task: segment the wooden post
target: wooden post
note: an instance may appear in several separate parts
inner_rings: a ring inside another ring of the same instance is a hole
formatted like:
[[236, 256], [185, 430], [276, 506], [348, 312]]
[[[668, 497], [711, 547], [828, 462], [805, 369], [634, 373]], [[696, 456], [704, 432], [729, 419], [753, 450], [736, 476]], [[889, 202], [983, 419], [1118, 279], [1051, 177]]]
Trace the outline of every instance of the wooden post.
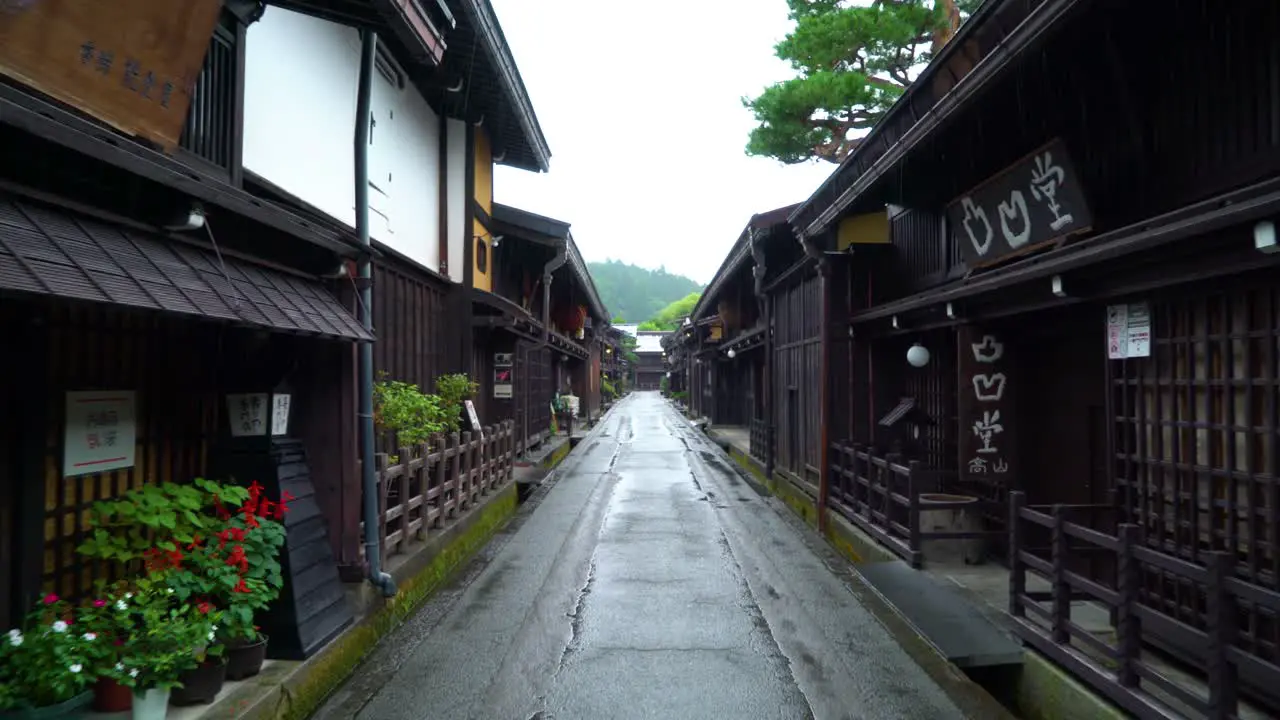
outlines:
[[[396, 481], [398, 504], [401, 509], [400, 519], [401, 539], [397, 546], [399, 550], [404, 542], [408, 540], [408, 530], [410, 522], [410, 470], [415, 451], [415, 447], [402, 447], [399, 451], [399, 464], [403, 470]], [[384, 550], [384, 555], [388, 553]]]
[[818, 523], [820, 531], [825, 531], [827, 524], [827, 511], [830, 477], [829, 457], [830, 447], [829, 427], [831, 420], [831, 404], [830, 399], [832, 383], [830, 379], [831, 363], [830, 359], [831, 349], [829, 324], [831, 320], [831, 263], [824, 258], [819, 258], [818, 267], [818, 277], [820, 300], [820, 325], [819, 352], [820, 356], [819, 399], [819, 444], [818, 462], [820, 470], [817, 505]]
[[[437, 460], [433, 469], [434, 481], [431, 488], [437, 492], [435, 500], [436, 508], [439, 512], [434, 522], [439, 526], [446, 511], [446, 485], [447, 481], [446, 472], [446, 436], [440, 432], [432, 436], [432, 445], [436, 450]], [[428, 494], [424, 490], [424, 496]]]
[[1070, 620], [1071, 598], [1071, 588], [1066, 579], [1068, 552], [1068, 537], [1065, 531], [1066, 519], [1066, 508], [1061, 505], [1054, 505], [1052, 509], [1053, 524], [1052, 533], [1052, 636], [1055, 643], [1068, 644], [1070, 637], [1068, 626]]
[[1206, 553], [1208, 584], [1206, 595], [1207, 646], [1207, 678], [1209, 689], [1207, 716], [1211, 720], [1226, 720], [1236, 717], [1238, 708], [1238, 685], [1237, 668], [1230, 658], [1230, 652], [1235, 639], [1237, 604], [1228, 586], [1235, 572], [1235, 559], [1232, 553], [1224, 552]]
[[473, 483], [472, 478], [473, 450], [472, 433], [464, 430], [461, 434], [461, 445], [459, 451], [459, 471], [457, 475], [459, 508], [464, 509], [470, 506], [471, 502], [472, 488]]
[[493, 454], [490, 450], [494, 443], [494, 428], [490, 426], [484, 426], [480, 449], [480, 457], [479, 462], [481, 470], [480, 479], [480, 487], [481, 493], [487, 495], [492, 487], [493, 471], [491, 458]]
[[1117, 654], [1117, 680], [1123, 687], [1136, 688], [1139, 682], [1136, 666], [1141, 654], [1141, 635], [1140, 618], [1137, 611], [1141, 582], [1140, 564], [1135, 556], [1134, 551], [1141, 541], [1140, 527], [1133, 524], [1121, 524], [1118, 529], [1119, 551], [1117, 574], [1117, 588], [1119, 600], [1116, 616]]
[[911, 552], [912, 565], [917, 568], [921, 567], [923, 563], [923, 554], [921, 548], [920, 515], [919, 499], [915, 490], [917, 476], [921, 471], [923, 466], [917, 461], [909, 461], [907, 480], [909, 548]]
[[1015, 618], [1025, 617], [1025, 610], [1021, 602], [1026, 592], [1026, 568], [1020, 557], [1022, 536], [1020, 513], [1025, 504], [1025, 494], [1020, 491], [1012, 491], [1009, 496], [1008, 528], [1009, 538], [1008, 559], [1010, 571], [1009, 600], [1009, 614]]
[[449, 460], [451, 471], [450, 481], [442, 490], [442, 496], [448, 497], [443, 507], [448, 517], [454, 517], [459, 508], [460, 500], [460, 488], [461, 478], [460, 474], [461, 450], [459, 443], [459, 433], [453, 432], [448, 434], [448, 443], [451, 456]]

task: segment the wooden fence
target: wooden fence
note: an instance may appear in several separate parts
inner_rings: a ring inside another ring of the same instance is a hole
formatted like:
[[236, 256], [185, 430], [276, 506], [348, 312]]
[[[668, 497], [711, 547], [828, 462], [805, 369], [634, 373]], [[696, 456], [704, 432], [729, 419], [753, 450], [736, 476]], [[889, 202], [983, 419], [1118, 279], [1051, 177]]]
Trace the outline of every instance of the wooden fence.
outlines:
[[920, 568], [926, 559], [923, 544], [930, 541], [988, 539], [1001, 535], [1001, 531], [986, 530], [941, 532], [922, 530], [920, 519], [922, 510], [937, 511], [956, 509], [970, 509], [980, 514], [992, 503], [983, 500], [959, 499], [952, 501], [931, 498], [926, 506], [920, 496], [937, 491], [936, 473], [917, 461], [902, 462], [897, 455], [878, 456], [872, 448], [833, 442], [831, 449], [831, 483], [828, 500], [830, 507], [915, 567]]
[[434, 436], [431, 441], [417, 446], [401, 448], [396, 456], [378, 454], [379, 533], [384, 566], [388, 556], [405, 551], [410, 541], [423, 540], [430, 534], [450, 526], [459, 514], [513, 479], [515, 451], [514, 421], [508, 420], [497, 426], [484, 427], [482, 433], [465, 432]]
[[[1280, 613], [1280, 594], [1236, 577], [1237, 559], [1232, 552], [1207, 552], [1200, 555], [1203, 564], [1189, 562], [1150, 547], [1144, 540], [1141, 525], [1119, 524], [1115, 533], [1099, 531], [1073, 519], [1095, 506], [1057, 506], [1041, 508], [1026, 507], [1024, 493], [1013, 492], [1009, 506], [1010, 580], [1009, 607], [1018, 636], [1140, 719], [1195, 716], [1216, 720], [1237, 717], [1242, 684], [1266, 693], [1280, 688], [1280, 668], [1256, 638], [1262, 616], [1273, 619]], [[1202, 672], [1208, 694], [1198, 694], [1171, 679], [1143, 657], [1144, 642], [1163, 649], [1194, 648], [1200, 657], [1190, 659]], [[1197, 608], [1194, 617], [1165, 613], [1150, 581], [1153, 574], [1173, 579], [1185, 595], [1191, 595]], [[1073, 622], [1072, 605], [1088, 601], [1109, 610], [1114, 630], [1114, 644]], [[1083, 553], [1105, 553], [1113, 557], [1111, 577], [1090, 577], [1070, 570], [1071, 560]], [[1028, 574], [1043, 576], [1051, 589], [1046, 592], [1028, 592]], [[1031, 530], [1049, 537], [1049, 548], [1037, 547], [1027, 540]]]

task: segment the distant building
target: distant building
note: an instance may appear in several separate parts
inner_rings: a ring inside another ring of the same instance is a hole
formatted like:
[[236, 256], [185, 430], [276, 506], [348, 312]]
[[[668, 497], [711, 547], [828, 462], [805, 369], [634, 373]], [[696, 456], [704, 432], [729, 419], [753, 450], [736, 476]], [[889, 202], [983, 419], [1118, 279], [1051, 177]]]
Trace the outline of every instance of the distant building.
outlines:
[[[666, 372], [664, 352], [662, 344], [662, 339], [671, 333], [667, 331], [636, 331], [637, 344], [635, 350], [638, 360], [636, 368], [636, 376], [635, 387], [641, 390], [655, 390], [660, 388], [661, 381]], [[617, 326], [625, 330], [626, 326]]]
[[615, 324], [613, 327], [634, 337], [636, 337], [639, 331], [639, 324]]

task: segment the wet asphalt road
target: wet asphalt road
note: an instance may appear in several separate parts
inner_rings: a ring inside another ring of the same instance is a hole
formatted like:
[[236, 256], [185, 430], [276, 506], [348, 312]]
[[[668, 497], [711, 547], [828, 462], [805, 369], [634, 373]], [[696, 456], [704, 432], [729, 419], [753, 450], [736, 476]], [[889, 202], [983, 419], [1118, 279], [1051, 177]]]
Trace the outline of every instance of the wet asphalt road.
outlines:
[[327, 720], [355, 717], [365, 720], [552, 720], [626, 718], [702, 719], [741, 718], [835, 718], [937, 720], [964, 717], [950, 699], [898, 646], [877, 619], [859, 604], [844, 580], [806, 546], [795, 527], [781, 518], [725, 461], [707, 439], [678, 416], [656, 393], [637, 393], [621, 403], [563, 464], [548, 492], [516, 528], [499, 535], [457, 587], [436, 598], [395, 632], [315, 716]]

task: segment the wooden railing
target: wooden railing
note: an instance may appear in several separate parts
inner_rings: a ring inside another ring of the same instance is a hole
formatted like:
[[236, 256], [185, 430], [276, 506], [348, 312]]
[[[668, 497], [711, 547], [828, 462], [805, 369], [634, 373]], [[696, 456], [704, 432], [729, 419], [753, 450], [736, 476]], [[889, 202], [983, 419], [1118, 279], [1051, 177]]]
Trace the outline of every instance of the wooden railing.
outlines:
[[[1077, 519], [1095, 506], [1028, 507], [1020, 491], [1010, 495], [1009, 519], [1010, 569], [1009, 610], [1019, 637], [1139, 718], [1202, 717], [1216, 719], [1237, 718], [1242, 685], [1268, 696], [1280, 689], [1280, 665], [1275, 664], [1275, 649], [1260, 641], [1259, 627], [1280, 617], [1280, 593], [1236, 578], [1237, 558], [1231, 552], [1206, 552], [1198, 555], [1203, 564], [1189, 562], [1146, 545], [1140, 525], [1118, 524], [1114, 533], [1095, 530]], [[1178, 683], [1143, 656], [1144, 643], [1171, 652], [1199, 668], [1208, 693], [1195, 693], [1188, 682]], [[1108, 610], [1114, 631], [1114, 643], [1087, 630], [1072, 618], [1072, 608], [1088, 601]], [[1072, 570], [1073, 561], [1092, 552], [1111, 556], [1110, 572], [1086, 574]], [[1028, 591], [1028, 577], [1041, 576], [1051, 588], [1046, 592]], [[1047, 548], [1028, 541], [1035, 532], [1049, 538]], [[1171, 588], [1182, 606], [1166, 612]]]
[[761, 419], [753, 419], [750, 424], [749, 455], [762, 463], [767, 463], [771, 441], [771, 428], [767, 420]]
[[999, 531], [986, 530], [942, 532], [922, 530], [920, 519], [922, 510], [937, 511], [966, 508], [980, 514], [991, 502], [966, 498], [952, 501], [931, 498], [926, 507], [920, 495], [936, 492], [936, 474], [917, 461], [902, 462], [900, 457], [890, 454], [879, 457], [872, 448], [833, 442], [831, 448], [831, 480], [828, 501], [831, 508], [918, 569], [927, 559], [924, 551], [926, 542], [942, 540], [984, 540], [1001, 535]]
[[495, 427], [485, 427], [482, 433], [465, 432], [434, 436], [431, 441], [417, 446], [401, 448], [396, 456], [378, 454], [379, 533], [384, 564], [388, 556], [405, 551], [409, 542], [424, 540], [429, 534], [449, 527], [460, 513], [476, 504], [479, 500], [512, 480], [514, 471], [515, 447], [513, 421], [508, 420]]

